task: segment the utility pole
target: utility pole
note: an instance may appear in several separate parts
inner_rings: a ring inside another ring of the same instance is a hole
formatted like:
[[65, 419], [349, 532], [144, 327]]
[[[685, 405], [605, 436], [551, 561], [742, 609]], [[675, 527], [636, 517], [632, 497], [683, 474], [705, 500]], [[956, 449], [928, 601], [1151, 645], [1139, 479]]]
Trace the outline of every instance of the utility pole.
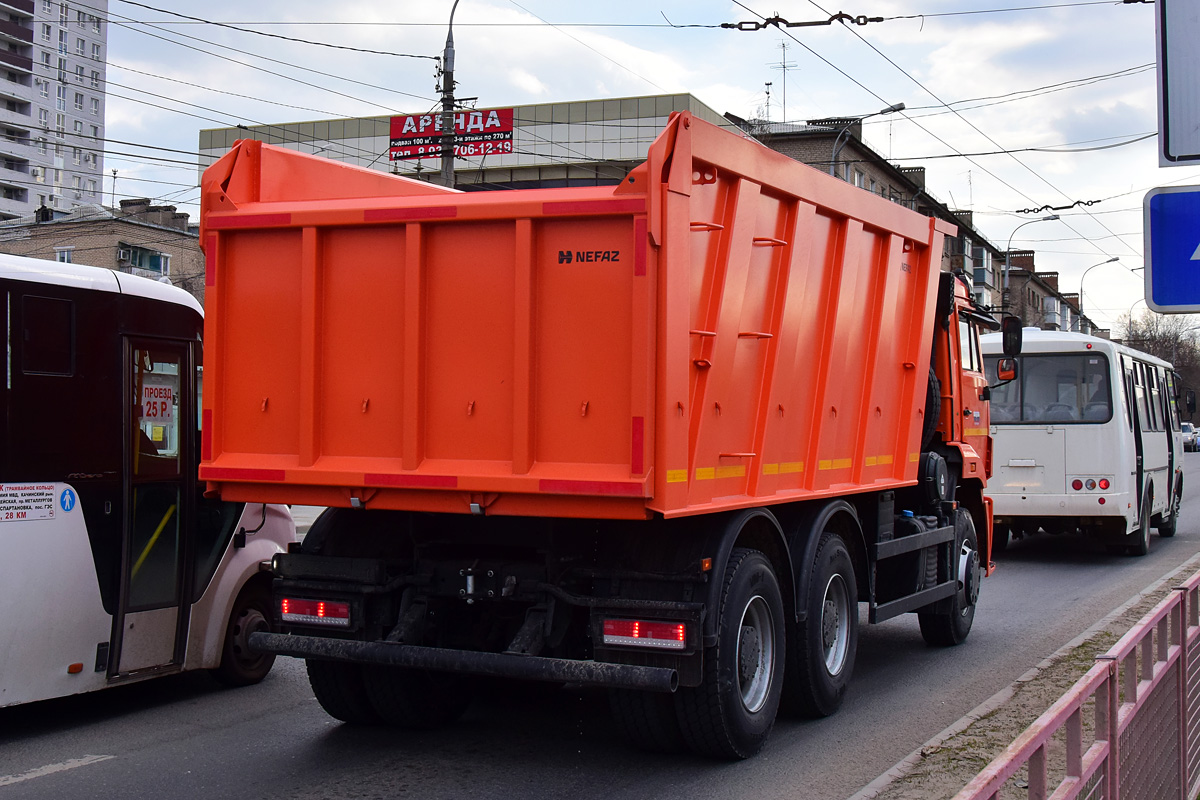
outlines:
[[454, 13], [460, 0], [455, 0], [451, 13], [441, 72], [442, 116], [442, 137], [441, 184], [452, 189], [455, 183], [454, 164], [454, 50], [452, 26]]

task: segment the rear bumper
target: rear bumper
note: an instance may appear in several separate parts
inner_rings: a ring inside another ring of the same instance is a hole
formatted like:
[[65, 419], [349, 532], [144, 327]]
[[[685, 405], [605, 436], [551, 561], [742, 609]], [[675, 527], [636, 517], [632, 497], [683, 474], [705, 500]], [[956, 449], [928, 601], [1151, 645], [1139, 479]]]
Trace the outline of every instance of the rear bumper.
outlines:
[[668, 668], [570, 660], [521, 655], [434, 648], [383, 642], [365, 642], [318, 637], [257, 632], [250, 635], [249, 645], [256, 650], [295, 657], [432, 670], [485, 676], [556, 682], [570, 682], [604, 687], [636, 689], [670, 693], [679, 685], [678, 671]]

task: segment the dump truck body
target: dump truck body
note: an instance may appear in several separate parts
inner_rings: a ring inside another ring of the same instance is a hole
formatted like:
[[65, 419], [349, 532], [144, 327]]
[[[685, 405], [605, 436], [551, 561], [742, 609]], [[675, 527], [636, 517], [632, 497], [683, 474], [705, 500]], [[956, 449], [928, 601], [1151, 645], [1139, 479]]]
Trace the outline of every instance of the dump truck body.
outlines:
[[[591, 682], [614, 687], [619, 719], [657, 715], [697, 751], [740, 758], [760, 748], [781, 701], [811, 713], [832, 713], [852, 669], [859, 597], [870, 602], [872, 622], [919, 610], [930, 641], [956, 643], [966, 636], [987, 552], [991, 515], [981, 490], [990, 466], [982, 364], [962, 363], [987, 315], [974, 309], [964, 282], [940, 271], [942, 238], [954, 230], [685, 114], [675, 115], [640, 166], [616, 187], [460, 193], [244, 141], [204, 173], [202, 235], [208, 263], [202, 478], [225, 498], [333, 506], [297, 553], [276, 559], [277, 612], [292, 635], [258, 637], [264, 649], [306, 657], [318, 700], [340, 719], [430, 720], [451, 716], [458, 687], [434, 710], [416, 701], [436, 695], [428, 676], [473, 673]], [[729, 652], [743, 627], [759, 633], [729, 734], [701, 733], [702, 694], [727, 692]], [[802, 638], [793, 683], [784, 690], [785, 637]], [[774, 585], [764, 598], [748, 587]]]

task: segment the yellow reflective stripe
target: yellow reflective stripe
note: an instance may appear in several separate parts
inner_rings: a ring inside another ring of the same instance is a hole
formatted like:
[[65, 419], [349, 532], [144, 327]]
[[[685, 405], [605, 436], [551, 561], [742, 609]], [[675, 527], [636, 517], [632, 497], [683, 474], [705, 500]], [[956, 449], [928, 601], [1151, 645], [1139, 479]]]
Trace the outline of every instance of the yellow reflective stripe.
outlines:
[[715, 469], [711, 467], [707, 467], [703, 468], [696, 468], [695, 475], [696, 480], [711, 480], [715, 478]]
[[746, 469], [744, 465], [735, 465], [733, 466], [722, 466], [716, 468], [716, 478], [744, 477], [746, 474]]
[[843, 459], [821, 460], [818, 463], [818, 469], [823, 471], [826, 470], [833, 470], [846, 469], [852, 467], [852, 460], [848, 458], [841, 458]]
[[804, 462], [784, 462], [780, 464], [780, 473], [798, 473], [804, 471]]
[[780, 469], [780, 465], [776, 463], [771, 464], [763, 464], [763, 474], [771, 475], [775, 475], [779, 474]]
[[687, 476], [688, 474], [686, 469], [677, 469], [673, 470], [668, 470], [666, 474], [666, 481], [669, 483], [678, 483], [687, 482]]

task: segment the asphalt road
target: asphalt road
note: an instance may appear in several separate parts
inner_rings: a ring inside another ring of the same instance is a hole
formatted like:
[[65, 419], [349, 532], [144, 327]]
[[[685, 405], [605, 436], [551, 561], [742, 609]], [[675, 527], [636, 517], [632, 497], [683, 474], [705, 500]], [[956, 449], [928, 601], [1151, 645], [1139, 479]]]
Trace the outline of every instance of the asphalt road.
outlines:
[[309, 693], [302, 663], [282, 658], [264, 684], [239, 690], [223, 689], [205, 674], [192, 674], [0, 711], [0, 798], [120, 797], [125, 798], [440, 798], [512, 797], [633, 798], [845, 798], [1134, 595], [1200, 552], [1200, 454], [1187, 454], [1186, 474], [1190, 476], [1177, 537], [1153, 540], [1145, 558], [1111, 556], [1100, 546], [1078, 538], [1045, 536], [1016, 543], [1000, 558], [998, 573], [985, 581], [971, 638], [958, 648], [934, 649], [924, 646], [914, 616], [863, 627], [855, 679], [845, 706], [835, 717], [817, 721], [780, 720], [764, 752], [745, 763], [713, 763], [689, 756], [651, 756], [626, 748], [615, 733], [602, 692], [499, 684], [454, 727], [426, 734], [342, 726], [326, 716]]

